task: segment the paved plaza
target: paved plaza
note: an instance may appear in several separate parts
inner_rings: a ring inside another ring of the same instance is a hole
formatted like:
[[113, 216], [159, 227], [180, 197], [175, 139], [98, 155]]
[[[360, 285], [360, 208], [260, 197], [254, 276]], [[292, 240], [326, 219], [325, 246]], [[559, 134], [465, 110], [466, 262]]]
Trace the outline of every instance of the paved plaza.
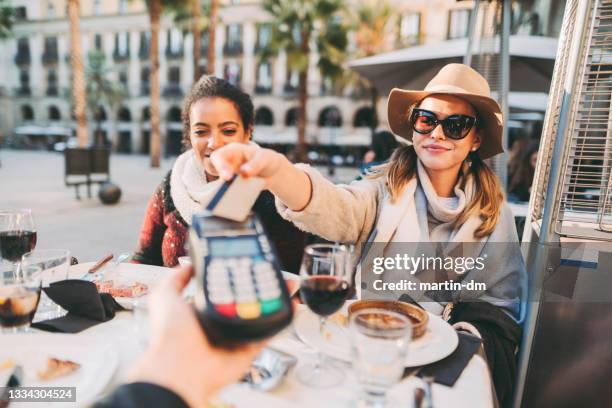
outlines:
[[[111, 159], [111, 180], [122, 188], [122, 197], [117, 205], [103, 205], [97, 197], [98, 187], [92, 186], [92, 199], [87, 198], [85, 185], [81, 187], [81, 201], [76, 200], [74, 187], [67, 188], [64, 184], [64, 162], [62, 153], [29, 151], [0, 150], [0, 209], [31, 208], [34, 213], [38, 236], [37, 248], [63, 248], [71, 250], [74, 256], [81, 262], [96, 260], [110, 252], [116, 253], [134, 250], [143, 219], [146, 204], [152, 193], [163, 177], [172, 166], [174, 158], [163, 160], [160, 169], [150, 169], [148, 157], [137, 155], [124, 155], [112, 154]], [[349, 181], [357, 175], [357, 169], [338, 169], [335, 181]]]

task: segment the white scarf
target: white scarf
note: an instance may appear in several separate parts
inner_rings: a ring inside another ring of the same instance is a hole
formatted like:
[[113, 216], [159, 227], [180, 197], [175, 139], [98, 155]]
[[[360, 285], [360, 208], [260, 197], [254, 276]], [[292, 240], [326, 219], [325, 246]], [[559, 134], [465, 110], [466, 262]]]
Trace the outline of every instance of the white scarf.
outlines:
[[223, 181], [219, 179], [212, 182], [207, 182], [204, 168], [192, 149], [190, 149], [179, 156], [173, 166], [170, 181], [171, 196], [174, 204], [178, 212], [188, 225], [191, 225], [193, 215], [202, 210], [204, 206], [208, 203]]

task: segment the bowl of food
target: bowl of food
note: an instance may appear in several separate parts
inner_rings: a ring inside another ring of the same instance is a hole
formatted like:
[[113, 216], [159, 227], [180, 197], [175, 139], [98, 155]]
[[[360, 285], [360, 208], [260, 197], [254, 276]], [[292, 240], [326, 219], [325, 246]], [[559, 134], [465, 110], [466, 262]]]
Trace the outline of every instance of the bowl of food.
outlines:
[[379, 300], [360, 300], [351, 304], [348, 309], [348, 319], [355, 312], [366, 309], [378, 309], [389, 310], [403, 315], [409, 318], [412, 323], [412, 339], [417, 339], [425, 334], [429, 318], [428, 313], [423, 309], [408, 303], [399, 301]]

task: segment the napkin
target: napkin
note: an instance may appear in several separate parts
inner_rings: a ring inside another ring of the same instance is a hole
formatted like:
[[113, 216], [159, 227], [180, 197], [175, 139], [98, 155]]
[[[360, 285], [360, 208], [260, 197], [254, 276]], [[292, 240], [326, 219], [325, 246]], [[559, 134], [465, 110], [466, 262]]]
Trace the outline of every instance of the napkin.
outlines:
[[422, 367], [418, 374], [420, 377], [429, 376], [433, 376], [436, 383], [448, 386], [453, 386], [467, 365], [482, 343], [481, 339], [471, 334], [464, 332], [458, 332], [459, 341], [457, 347], [454, 352], [442, 360]]
[[115, 316], [115, 311], [125, 310], [110, 294], [104, 293], [100, 294], [95, 284], [89, 281], [74, 279], [70, 279], [53, 283], [48, 287], [43, 289], [49, 298], [66, 310], [68, 312], [65, 316], [35, 323], [31, 326], [39, 329], [54, 332], [76, 333], [95, 325], [110, 320]]

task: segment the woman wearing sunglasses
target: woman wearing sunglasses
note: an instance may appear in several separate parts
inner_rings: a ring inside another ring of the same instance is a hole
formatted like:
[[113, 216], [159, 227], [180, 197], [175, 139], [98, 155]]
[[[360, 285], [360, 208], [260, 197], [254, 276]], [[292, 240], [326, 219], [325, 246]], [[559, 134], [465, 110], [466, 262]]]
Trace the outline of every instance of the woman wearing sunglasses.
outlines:
[[[510, 397], [515, 364], [514, 354], [520, 340], [521, 301], [524, 267], [512, 214], [505, 202], [499, 181], [484, 160], [504, 151], [501, 142], [503, 126], [500, 107], [491, 97], [488, 83], [478, 72], [463, 64], [449, 64], [442, 68], [423, 91], [392, 89], [388, 104], [388, 119], [391, 130], [409, 143], [396, 149], [388, 163], [377, 167], [365, 179], [346, 185], [334, 185], [313, 168], [302, 164], [293, 165], [283, 156], [270, 150], [241, 145], [229, 145], [214, 153], [212, 160], [222, 177], [228, 179], [236, 172], [265, 178], [269, 190], [276, 196], [278, 209], [282, 216], [302, 229], [319, 235], [327, 240], [361, 244], [370, 252], [395, 244], [410, 242], [470, 243], [472, 248], [478, 249], [474, 255], [494, 254], [480, 271], [472, 269], [460, 277], [468, 281], [486, 282], [487, 289], [478, 293], [460, 290], [438, 296], [434, 295], [408, 293], [402, 298], [417, 302], [433, 313], [444, 314], [453, 323], [483, 338], [492, 369], [494, 380], [502, 406]], [[364, 275], [372, 272], [365, 260], [360, 264]], [[365, 276], [357, 287], [368, 291]], [[362, 261], [372, 254], [363, 254]], [[480, 302], [467, 301], [476, 297]]]

